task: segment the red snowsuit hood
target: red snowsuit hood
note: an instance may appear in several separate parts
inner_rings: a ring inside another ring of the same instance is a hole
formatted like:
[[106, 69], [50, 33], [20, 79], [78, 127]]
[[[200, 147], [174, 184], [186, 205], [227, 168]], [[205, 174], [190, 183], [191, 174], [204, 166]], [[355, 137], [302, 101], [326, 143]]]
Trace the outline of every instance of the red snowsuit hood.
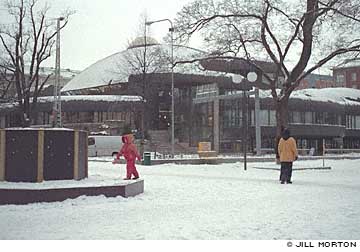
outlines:
[[128, 135], [123, 135], [122, 138], [122, 142], [126, 144], [129, 144], [133, 142], [133, 135], [131, 134], [126, 134]]
[[122, 142], [124, 143], [122, 147], [117, 156], [118, 159], [121, 155], [127, 160], [135, 160], [136, 157], [139, 160], [141, 160], [141, 158], [136, 148], [135, 144], [133, 144], [133, 136], [132, 134], [128, 134], [123, 136], [122, 137]]

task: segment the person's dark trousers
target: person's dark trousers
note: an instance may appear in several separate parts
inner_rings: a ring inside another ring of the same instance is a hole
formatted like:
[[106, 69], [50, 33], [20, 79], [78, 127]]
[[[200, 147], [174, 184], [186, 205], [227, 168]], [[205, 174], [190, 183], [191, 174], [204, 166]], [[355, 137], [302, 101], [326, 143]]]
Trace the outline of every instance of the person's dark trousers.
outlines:
[[291, 182], [292, 170], [292, 162], [281, 162], [281, 166], [280, 179], [281, 182]]

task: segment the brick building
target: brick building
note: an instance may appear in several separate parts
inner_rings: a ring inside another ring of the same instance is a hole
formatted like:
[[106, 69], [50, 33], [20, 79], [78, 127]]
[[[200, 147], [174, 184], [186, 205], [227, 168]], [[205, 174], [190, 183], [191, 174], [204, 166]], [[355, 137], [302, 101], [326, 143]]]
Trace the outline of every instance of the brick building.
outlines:
[[333, 69], [333, 74], [334, 80], [337, 86], [344, 87], [359, 89], [360, 89], [360, 61], [358, 60], [353, 60], [341, 65], [334, 68]]
[[300, 82], [300, 84], [297, 90], [311, 88], [320, 88], [337, 87], [336, 82], [335, 82], [333, 77], [329, 75], [314, 74], [310, 74]]

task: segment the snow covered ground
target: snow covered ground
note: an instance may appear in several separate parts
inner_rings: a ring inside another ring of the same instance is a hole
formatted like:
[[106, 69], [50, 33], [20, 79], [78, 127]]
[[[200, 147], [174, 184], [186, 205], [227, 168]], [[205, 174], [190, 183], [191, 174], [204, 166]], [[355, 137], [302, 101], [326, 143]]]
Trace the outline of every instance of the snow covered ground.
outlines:
[[[269, 163], [248, 163], [248, 170], [244, 172], [242, 163], [214, 165], [180, 165], [168, 164], [152, 166], [138, 166], [139, 173], [145, 181], [145, 193], [132, 198], [80, 197], [76, 199], [52, 203], [39, 203], [24, 205], [0, 205], [0, 240], [13, 239], [104, 239], [127, 240], [137, 239], [156, 240], [178, 239], [205, 240], [211, 239], [256, 240], [333, 240], [360, 240], [360, 160], [326, 160], [326, 166], [331, 166], [332, 170], [315, 170], [293, 171], [293, 185], [279, 185], [279, 172], [272, 170], [259, 170], [251, 167], [258, 166], [276, 166]], [[89, 166], [89, 179], [79, 182], [88, 184], [115, 183], [125, 175], [125, 165], [113, 165], [109, 162], [100, 162], [90, 161]], [[297, 166], [322, 166], [322, 160], [298, 161]], [[2, 181], [0, 187], [13, 186]]]

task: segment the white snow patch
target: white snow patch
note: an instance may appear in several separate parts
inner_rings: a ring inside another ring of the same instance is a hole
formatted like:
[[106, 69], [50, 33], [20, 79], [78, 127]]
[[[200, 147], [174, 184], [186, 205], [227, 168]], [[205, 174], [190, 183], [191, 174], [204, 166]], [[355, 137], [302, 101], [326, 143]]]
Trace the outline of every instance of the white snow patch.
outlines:
[[[317, 170], [293, 171], [293, 185], [279, 185], [279, 172], [271, 170], [258, 170], [252, 168], [265, 163], [248, 163], [248, 170], [244, 172], [242, 163], [214, 165], [181, 165], [169, 164], [149, 166], [138, 165], [139, 174], [145, 181], [145, 192], [133, 198], [81, 197], [61, 202], [20, 205], [0, 205], [0, 239], [103, 239], [126, 240], [142, 239], [151, 240], [181, 240], [185, 239], [200, 240], [218, 239], [223, 240], [334, 240], [358, 240], [360, 236], [360, 179], [359, 160], [342, 160], [326, 160], [326, 165], [332, 166], [332, 170]], [[89, 181], [121, 181], [121, 177], [125, 175], [125, 165], [112, 165], [111, 163], [89, 162]], [[296, 162], [297, 166], [322, 165], [322, 160]]]

